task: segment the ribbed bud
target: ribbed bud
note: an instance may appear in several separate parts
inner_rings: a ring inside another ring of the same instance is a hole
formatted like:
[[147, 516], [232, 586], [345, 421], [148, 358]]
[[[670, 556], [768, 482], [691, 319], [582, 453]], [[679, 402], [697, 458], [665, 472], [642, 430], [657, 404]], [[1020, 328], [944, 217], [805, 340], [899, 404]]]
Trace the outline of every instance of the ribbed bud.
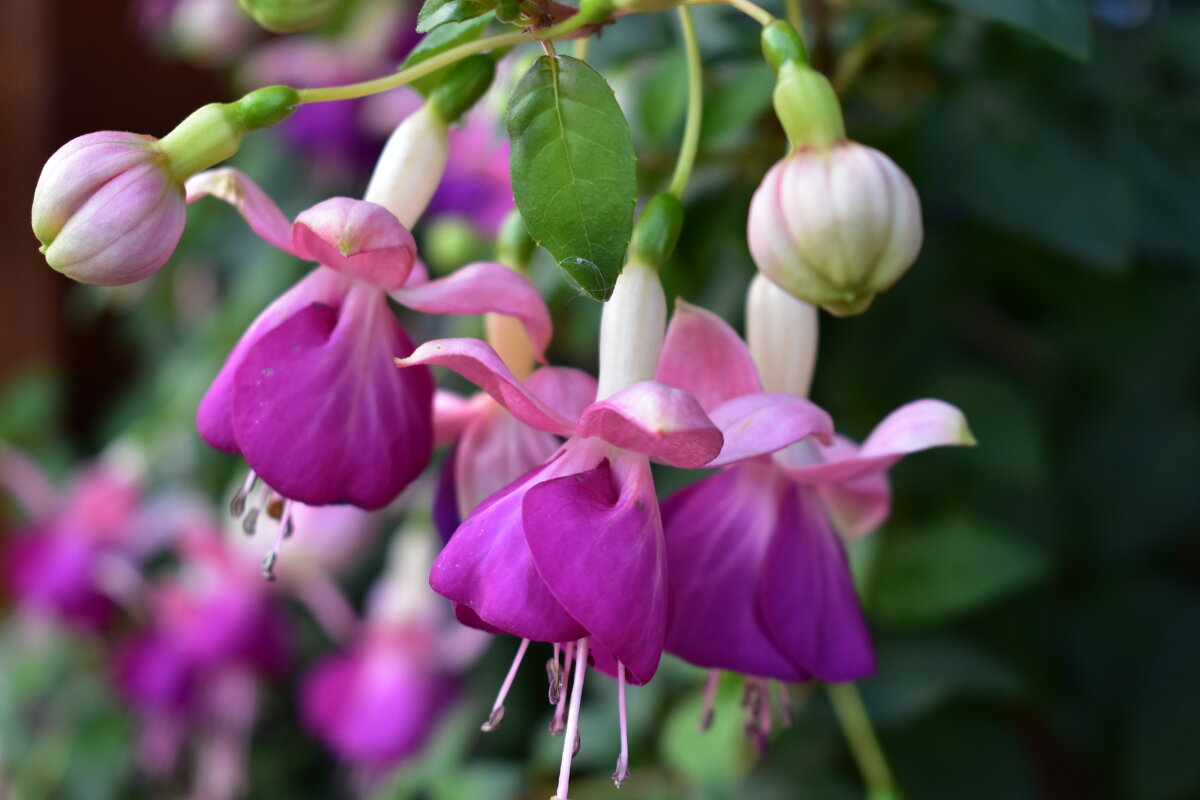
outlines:
[[912, 265], [920, 249], [923, 236], [919, 198], [905, 173], [881, 151], [844, 140], [828, 151], [799, 149], [771, 168], [752, 198], [748, 222], [748, 241], [757, 269], [793, 296], [843, 317], [864, 312], [876, 294], [887, 289]]
[[412, 228], [428, 205], [442, 178], [447, 160], [447, 123], [427, 105], [409, 116], [394, 130], [384, 148], [370, 180], [364, 199], [385, 207], [395, 215], [406, 228]]
[[337, 6], [339, 0], [238, 0], [242, 8], [263, 28], [274, 33], [291, 33], [309, 30], [324, 21]]
[[167, 157], [154, 137], [122, 132], [98, 132], [76, 138], [58, 150], [45, 164], [35, 191], [32, 210], [32, 228], [51, 267], [78, 281], [98, 285], [122, 285], [144, 279], [161, 267], [174, 251], [185, 225], [186, 206], [181, 183], [172, 177]]
[[602, 313], [599, 352], [599, 383], [597, 399], [603, 399], [631, 385], [654, 377], [665, 332], [667, 311], [664, 292], [656, 269], [635, 260], [626, 265], [617, 279], [612, 295], [605, 305]]

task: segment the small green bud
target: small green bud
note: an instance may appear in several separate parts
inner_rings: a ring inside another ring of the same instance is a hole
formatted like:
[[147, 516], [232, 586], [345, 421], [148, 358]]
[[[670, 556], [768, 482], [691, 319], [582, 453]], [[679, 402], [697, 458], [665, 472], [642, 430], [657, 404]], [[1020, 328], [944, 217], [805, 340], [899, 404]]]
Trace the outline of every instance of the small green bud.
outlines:
[[293, 33], [308, 30], [316, 26], [326, 19], [338, 4], [338, 0], [237, 0], [244, 11], [248, 14], [263, 28], [274, 33]]
[[449, 216], [442, 216], [429, 223], [425, 232], [422, 243], [422, 250], [427, 264], [436, 275], [448, 274], [464, 264], [486, 257], [486, 242], [481, 239], [469, 222], [460, 218]]
[[524, 19], [519, 0], [500, 0], [495, 10], [496, 18], [499, 22], [507, 24], [517, 24]]
[[477, 54], [468, 57], [454, 65], [429, 96], [429, 104], [433, 112], [448, 124], [452, 123], [470, 109], [489, 88], [495, 75], [495, 63], [489, 55]]
[[806, 46], [802, 38], [792, 25], [785, 20], [776, 19], [762, 29], [761, 44], [765, 59], [777, 73], [786, 62], [795, 62], [799, 64], [807, 64], [809, 60]]
[[679, 200], [673, 194], [663, 193], [654, 197], [647, 203], [638, 220], [631, 241], [631, 261], [639, 261], [647, 265], [658, 268], [665, 264], [673, 251], [680, 235], [683, 219], [683, 211]]
[[780, 65], [773, 97], [775, 111], [794, 149], [807, 146], [826, 151], [835, 143], [845, 138], [845, 128], [839, 101], [833, 87], [823, 75], [804, 64], [794, 61], [787, 61]]
[[282, 85], [276, 85], [261, 88], [250, 92], [234, 104], [237, 110], [241, 124], [248, 130], [256, 130], [274, 125], [290, 116], [299, 105], [299, 95], [295, 89]]
[[519, 270], [527, 270], [536, 246], [526, 227], [520, 212], [514, 208], [505, 219], [496, 241], [496, 260], [513, 269]]

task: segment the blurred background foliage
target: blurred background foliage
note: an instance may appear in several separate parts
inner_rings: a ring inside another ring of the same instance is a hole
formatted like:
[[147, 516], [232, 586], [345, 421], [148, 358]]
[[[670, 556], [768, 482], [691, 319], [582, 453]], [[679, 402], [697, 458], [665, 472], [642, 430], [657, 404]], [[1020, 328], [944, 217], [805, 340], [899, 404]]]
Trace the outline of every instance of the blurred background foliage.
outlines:
[[[941, 397], [965, 410], [979, 447], [922, 454], [892, 472], [896, 508], [888, 524], [852, 554], [879, 652], [880, 674], [860, 687], [905, 796], [914, 800], [1062, 797], [1170, 800], [1200, 796], [1200, 538], [1200, 12], [1200, 4], [1178, 0], [815, 0], [805, 5], [812, 52], [843, 93], [850, 135], [890, 153], [912, 177], [923, 199], [927, 239], [918, 265], [861, 318], [825, 318], [813, 396], [849, 435], [861, 437], [894, 406], [923, 396]], [[199, 397], [245, 324], [304, 269], [258, 240], [224, 206], [198, 204], [174, 264], [147, 285], [117, 290], [70, 287], [65, 300], [74, 339], [96, 337], [105, 347], [91, 350], [113, 379], [99, 395], [66, 365], [10, 375], [0, 398], [0, 439], [25, 449], [58, 475], [120, 434], [135, 437], [159, 482], [197, 482], [218, 500], [239, 465], [201, 445], [190, 422]], [[622, 798], [854, 798], [864, 793], [836, 722], [820, 687], [792, 687], [798, 715], [759, 759], [741, 736], [740, 682], [725, 676], [712, 731], [698, 734], [702, 672], [667, 656], [658, 679], [630, 693], [633, 778], [619, 791]], [[664, 278], [669, 293], [715, 310], [740, 327], [744, 290], [753, 273], [744, 238], [749, 197], [785, 141], [770, 111], [770, 73], [759, 55], [756, 25], [724, 8], [696, 10], [704, 56], [706, 101], [699, 166], [687, 195], [685, 232]], [[107, 683], [100, 643], [66, 635], [32, 648], [9, 624], [0, 640], [0, 760], [15, 798], [175, 797], [176, 787], [144, 783], [132, 764], [131, 727]], [[419, 759], [397, 769], [375, 796], [445, 800], [550, 796], [560, 744], [545, 733], [544, 684], [534, 669], [519, 676], [503, 729], [487, 737], [476, 728], [516, 646], [503, 639], [470, 674], [468, 691]], [[643, 193], [665, 186], [682, 126], [685, 73], [673, 16], [645, 15], [618, 21], [593, 43], [588, 59], [610, 80], [634, 129]], [[348, 794], [355, 781], [298, 728], [291, 679], [272, 685], [251, 758], [251, 797], [325, 798]], [[267, 132], [253, 136], [236, 160], [293, 214], [329, 193], [361, 194], [364, 176], [347, 172], [317, 181]], [[570, 291], [548, 259], [536, 266], [557, 326], [550, 362], [594, 368], [599, 305]], [[590, 682], [574, 800], [616, 796], [609, 780], [616, 727], [611, 681]], [[488, 253], [491, 246], [445, 220], [417, 231], [435, 272]], [[419, 320], [405, 316], [414, 339], [478, 333], [478, 321]], [[313, 633], [290, 678], [328, 644]], [[663, 490], [695, 477], [663, 470]]]

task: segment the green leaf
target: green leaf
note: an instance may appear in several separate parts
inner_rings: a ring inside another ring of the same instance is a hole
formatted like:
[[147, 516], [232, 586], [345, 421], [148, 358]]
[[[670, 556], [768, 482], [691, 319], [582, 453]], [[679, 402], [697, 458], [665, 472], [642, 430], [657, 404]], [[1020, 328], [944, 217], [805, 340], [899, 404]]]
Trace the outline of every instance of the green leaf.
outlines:
[[1091, 33], [1087, 8], [1084, 0], [941, 0], [944, 4], [983, 18], [1005, 23], [1015, 28], [1034, 35], [1067, 54], [1081, 60], [1089, 57], [1091, 48]]
[[[482, 16], [459, 22], [446, 21], [430, 33], [426, 34], [413, 49], [399, 68], [405, 69], [460, 45], [479, 39], [493, 20], [492, 13], [486, 13]], [[450, 65], [414, 81], [409, 85], [426, 97], [440, 82], [446, 73], [454, 65]]]
[[636, 193], [635, 163], [630, 130], [613, 93], [603, 77], [584, 62], [565, 56], [554, 58], [542, 56], [530, 68], [515, 87], [509, 103], [508, 128], [511, 144], [510, 161], [514, 196], [532, 238], [551, 253], [571, 280], [596, 300], [607, 300], [619, 275], [631, 234]]
[[1047, 562], [1043, 554], [1006, 531], [969, 517], [949, 517], [928, 528], [909, 532], [901, 538], [884, 542], [871, 599], [872, 612], [880, 619], [895, 624], [934, 624], [980, 608], [1036, 581], [1046, 573]]
[[418, 15], [416, 29], [417, 33], [427, 33], [446, 24], [470, 20], [492, 10], [497, 4], [495, 0], [426, 0]]

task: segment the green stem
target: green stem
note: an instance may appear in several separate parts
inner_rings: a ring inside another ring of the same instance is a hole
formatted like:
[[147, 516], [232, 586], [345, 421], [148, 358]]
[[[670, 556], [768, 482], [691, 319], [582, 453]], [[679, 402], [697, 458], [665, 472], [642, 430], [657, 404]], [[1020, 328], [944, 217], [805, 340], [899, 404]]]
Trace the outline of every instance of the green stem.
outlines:
[[703, 5], [726, 4], [748, 15], [765, 28], [776, 18], [765, 9], [750, 0], [683, 0], [682, 5]]
[[801, 4], [801, 0], [785, 0], [786, 16], [791, 25], [802, 34], [803, 30], [803, 16]]
[[396, 73], [371, 80], [342, 86], [302, 89], [298, 91], [300, 103], [323, 102], [358, 98], [380, 93], [409, 83], [476, 53], [505, 48], [532, 41], [548, 41], [568, 34], [588, 24], [590, 20], [584, 14], [576, 14], [562, 22], [540, 31], [522, 31], [500, 34], [460, 45]]
[[668, 192], [680, 199], [690, 177], [695, 161], [698, 149], [701, 126], [703, 101], [702, 72], [700, 52], [696, 31], [690, 10], [684, 6], [679, 6], [678, 11], [682, 28], [686, 57], [688, 80], [688, 104], [684, 135], [673, 175]]
[[873, 799], [898, 798], [899, 794], [884, 753], [875, 735], [868, 715], [854, 683], [826, 684], [826, 689], [834, 709], [868, 789], [868, 796]]

